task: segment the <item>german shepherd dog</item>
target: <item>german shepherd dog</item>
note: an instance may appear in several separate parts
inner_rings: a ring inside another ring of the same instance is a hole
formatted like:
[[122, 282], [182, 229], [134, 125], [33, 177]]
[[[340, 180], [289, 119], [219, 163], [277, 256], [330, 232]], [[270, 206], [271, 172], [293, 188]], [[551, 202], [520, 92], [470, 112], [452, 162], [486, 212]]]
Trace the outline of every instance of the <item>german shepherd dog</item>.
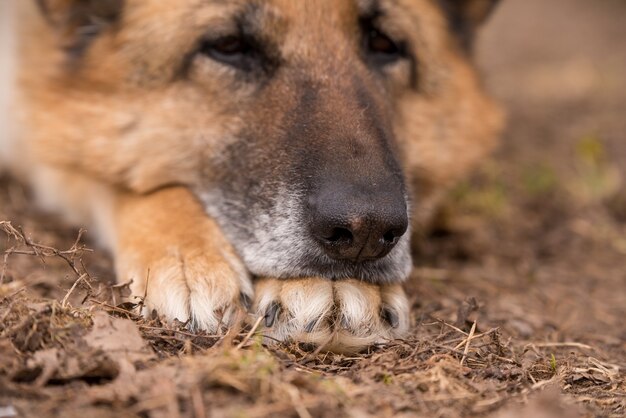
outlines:
[[89, 226], [99, 242], [113, 253], [118, 281], [131, 281], [132, 294], [143, 299], [145, 313], [184, 322], [191, 328], [222, 333], [245, 310], [260, 316], [264, 334], [272, 340], [305, 342], [334, 351], [353, 351], [403, 335], [409, 328], [409, 307], [401, 285], [411, 271], [410, 233], [421, 232], [441, 195], [494, 147], [501, 125], [501, 114], [483, 90], [470, 59], [472, 42], [479, 26], [494, 7], [496, 0], [55, 0], [3, 0], [3, 66], [12, 68], [15, 80], [2, 90], [4, 102], [11, 86], [10, 112], [3, 112], [0, 152], [5, 169], [32, 186], [41, 207], [62, 213], [73, 223]]

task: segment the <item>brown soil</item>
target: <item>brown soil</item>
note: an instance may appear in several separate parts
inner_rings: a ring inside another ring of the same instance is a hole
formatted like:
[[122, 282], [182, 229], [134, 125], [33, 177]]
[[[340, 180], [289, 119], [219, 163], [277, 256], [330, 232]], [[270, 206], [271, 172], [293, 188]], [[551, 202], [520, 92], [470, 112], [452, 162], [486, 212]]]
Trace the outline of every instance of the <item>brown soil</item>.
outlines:
[[381, 417], [390, 416], [447, 417], [626, 417], [626, 189], [623, 184], [626, 154], [626, 3], [621, 0], [506, 0], [484, 32], [477, 53], [489, 87], [509, 110], [509, 126], [499, 153], [479, 169], [477, 175], [452, 191], [433, 233], [416, 246], [420, 255], [407, 287], [413, 303], [414, 326], [409, 338], [351, 357], [308, 353], [295, 346], [263, 347], [249, 327], [221, 337], [197, 334], [135, 316], [136, 307], [120, 302], [125, 288], [112, 286], [111, 260], [101, 251], [89, 251], [76, 241], [77, 233], [54, 217], [35, 210], [26, 190], [8, 178], [0, 179], [0, 218], [5, 237], [0, 244], [6, 255], [0, 266], [0, 417], [113, 417], [328, 416]]

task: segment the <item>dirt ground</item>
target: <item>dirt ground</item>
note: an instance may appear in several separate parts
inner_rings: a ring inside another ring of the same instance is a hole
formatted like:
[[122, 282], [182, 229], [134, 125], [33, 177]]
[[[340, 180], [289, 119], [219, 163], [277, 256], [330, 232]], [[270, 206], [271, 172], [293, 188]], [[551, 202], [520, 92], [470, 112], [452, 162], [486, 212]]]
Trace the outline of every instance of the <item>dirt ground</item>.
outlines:
[[[0, 179], [0, 222], [0, 250], [0, 318], [0, 417], [262, 417], [266, 416], [323, 417], [579, 417], [626, 417], [626, 187], [623, 182], [626, 159], [626, 3], [622, 0], [505, 0], [481, 36], [476, 56], [489, 88], [509, 111], [509, 126], [498, 154], [479, 168], [478, 173], [451, 192], [434, 232], [415, 246], [419, 256], [408, 287], [415, 325], [409, 337], [352, 357], [305, 352], [296, 346], [264, 347], [248, 325], [224, 336], [199, 335], [136, 316], [136, 306], [120, 303], [124, 288], [112, 286], [111, 262], [105, 253], [76, 244], [78, 232], [34, 208], [25, 189], [8, 178]], [[81, 242], [91, 247], [88, 232]]]

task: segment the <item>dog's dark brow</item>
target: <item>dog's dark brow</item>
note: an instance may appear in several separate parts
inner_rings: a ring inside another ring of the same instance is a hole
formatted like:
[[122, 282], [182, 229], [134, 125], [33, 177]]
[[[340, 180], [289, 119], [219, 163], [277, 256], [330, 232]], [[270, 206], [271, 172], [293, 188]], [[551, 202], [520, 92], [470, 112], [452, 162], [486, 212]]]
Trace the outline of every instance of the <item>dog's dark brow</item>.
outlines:
[[238, 26], [244, 35], [257, 36], [262, 33], [264, 9], [263, 5], [256, 3], [249, 3], [238, 12], [235, 19]]
[[359, 9], [362, 16], [372, 16], [376, 15], [380, 13], [380, 5], [378, 0], [357, 0], [357, 4]]

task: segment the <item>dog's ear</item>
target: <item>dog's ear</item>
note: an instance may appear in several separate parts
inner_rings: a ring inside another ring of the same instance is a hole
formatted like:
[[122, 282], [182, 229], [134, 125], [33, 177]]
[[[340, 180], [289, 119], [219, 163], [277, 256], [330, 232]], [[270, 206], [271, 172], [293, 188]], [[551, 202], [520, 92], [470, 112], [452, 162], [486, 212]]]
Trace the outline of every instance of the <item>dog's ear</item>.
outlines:
[[474, 38], [478, 28], [489, 16], [499, 2], [499, 0], [439, 0], [439, 1], [450, 23], [450, 27], [458, 36], [463, 47], [467, 50], [471, 50]]
[[62, 45], [71, 55], [80, 55], [94, 38], [105, 29], [119, 20], [123, 8], [124, 0], [35, 0], [44, 18], [51, 25], [61, 38]]

